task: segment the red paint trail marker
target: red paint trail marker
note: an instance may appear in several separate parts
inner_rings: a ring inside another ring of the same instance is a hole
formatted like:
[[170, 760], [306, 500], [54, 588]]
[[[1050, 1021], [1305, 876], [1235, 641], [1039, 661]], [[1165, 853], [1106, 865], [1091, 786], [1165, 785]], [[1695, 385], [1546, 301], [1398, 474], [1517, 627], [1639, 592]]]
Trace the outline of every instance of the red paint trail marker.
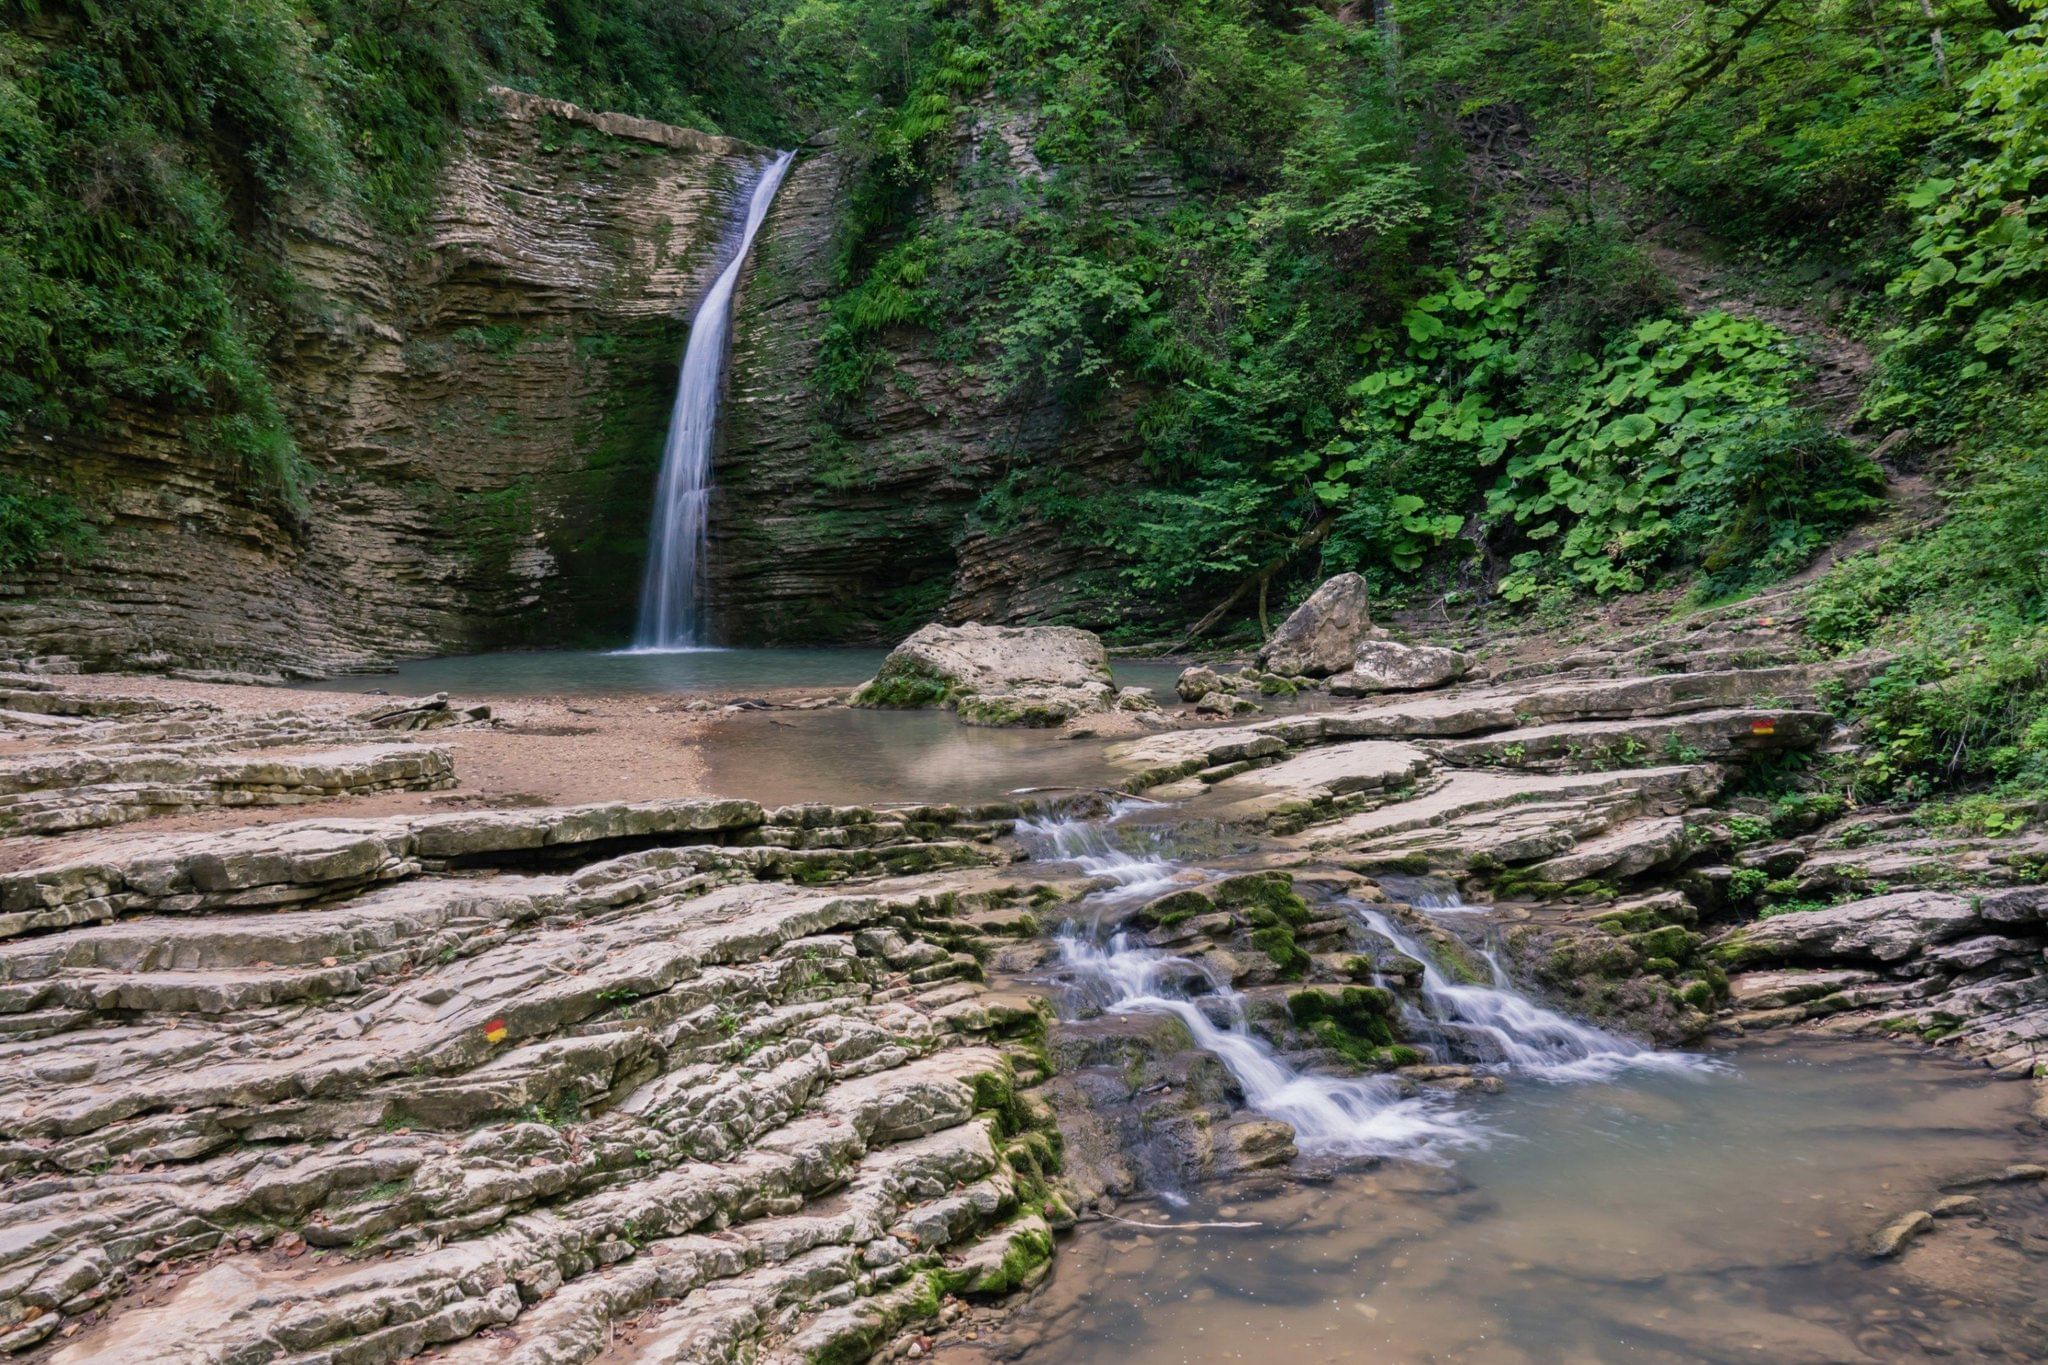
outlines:
[[485, 1036], [487, 1041], [493, 1044], [501, 1043], [508, 1036], [508, 1029], [502, 1018], [489, 1021], [485, 1026]]
[[1761, 736], [1769, 736], [1775, 733], [1775, 719], [1761, 719], [1752, 721], [1750, 727], [1752, 735]]

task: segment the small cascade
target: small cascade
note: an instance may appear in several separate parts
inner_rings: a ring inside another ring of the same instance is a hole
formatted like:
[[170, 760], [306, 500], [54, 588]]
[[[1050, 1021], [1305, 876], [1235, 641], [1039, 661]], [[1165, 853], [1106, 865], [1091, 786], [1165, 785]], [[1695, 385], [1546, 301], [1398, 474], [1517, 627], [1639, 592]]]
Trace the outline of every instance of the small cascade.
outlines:
[[[1482, 1061], [1516, 1073], [1560, 1081], [1604, 1079], [1631, 1067], [1695, 1070], [1711, 1064], [1691, 1055], [1658, 1051], [1579, 1022], [1541, 1005], [1515, 989], [1492, 949], [1467, 948], [1488, 969], [1489, 984], [1452, 982], [1422, 945], [1381, 911], [1355, 901], [1339, 901], [1356, 921], [1422, 965], [1423, 1026], [1448, 1039], [1460, 1041], [1478, 1052]], [[1449, 904], [1432, 909], [1416, 906], [1428, 916], [1469, 910], [1452, 890]]]
[[1183, 981], [1203, 974], [1195, 962], [1131, 944], [1124, 934], [1113, 934], [1106, 945], [1096, 946], [1071, 925], [1058, 938], [1063, 963], [1083, 990], [1107, 1012], [1167, 1013], [1181, 1020], [1198, 1048], [1216, 1057], [1236, 1081], [1250, 1110], [1287, 1122], [1295, 1131], [1297, 1148], [1305, 1153], [1353, 1156], [1390, 1154], [1429, 1160], [1447, 1148], [1477, 1141], [1480, 1133], [1442, 1101], [1404, 1096], [1398, 1083], [1379, 1077], [1332, 1077], [1297, 1071], [1246, 1026], [1242, 997], [1226, 983], [1211, 982], [1207, 999], [1227, 1017], [1221, 1026], [1184, 993]]
[[734, 291], [747, 255], [795, 153], [779, 153], [753, 185], [735, 252], [703, 298], [693, 317], [679, 375], [656, 493], [634, 651], [681, 651], [703, 645], [702, 583], [713, 450]]
[[[1250, 1109], [1291, 1124], [1302, 1152], [1342, 1156], [1371, 1155], [1440, 1161], [1449, 1150], [1483, 1141], [1486, 1131], [1448, 1100], [1404, 1095], [1402, 1086], [1388, 1078], [1327, 1076], [1299, 1071], [1248, 1028], [1241, 994], [1194, 960], [1138, 944], [1114, 927], [1118, 912], [1214, 876], [1176, 861], [1156, 842], [1135, 852], [1118, 837], [1135, 833], [1115, 826], [1120, 810], [1101, 823], [1058, 819], [1019, 822], [1018, 834], [1040, 860], [1071, 863], [1108, 884], [1080, 903], [1090, 914], [1067, 921], [1057, 936], [1062, 965], [1082, 1001], [1103, 1012], [1169, 1014], [1181, 1021], [1198, 1047], [1216, 1057], [1237, 1082]], [[1700, 1058], [1655, 1051], [1572, 1020], [1516, 992], [1493, 954], [1479, 952], [1492, 977], [1490, 986], [1450, 982], [1421, 945], [1380, 911], [1351, 900], [1343, 903], [1358, 924], [1424, 965], [1421, 1028], [1503, 1070], [1555, 1081], [1604, 1079], [1630, 1066], [1696, 1070], [1710, 1065]], [[1435, 913], [1469, 912], [1448, 882], [1407, 888], [1442, 902]]]
[[[1065, 821], [1024, 822], [1017, 831], [1045, 860], [1069, 862], [1112, 884], [1085, 902], [1096, 912], [1089, 926], [1070, 920], [1057, 937], [1062, 961], [1082, 996], [1105, 1012], [1170, 1014], [1181, 1021], [1198, 1047], [1216, 1057], [1237, 1082], [1249, 1107], [1293, 1126], [1299, 1151], [1345, 1156], [1394, 1155], [1431, 1160], [1449, 1148], [1480, 1140], [1480, 1131], [1444, 1100], [1404, 1096], [1398, 1083], [1379, 1077], [1332, 1077], [1297, 1071], [1247, 1028], [1242, 997], [1226, 982], [1216, 981], [1189, 959], [1132, 944], [1126, 935], [1114, 932], [1098, 943], [1103, 913], [1146, 901], [1204, 877], [1156, 852], [1132, 853], [1117, 843], [1108, 825]], [[1186, 990], [1192, 981], [1203, 985], [1200, 1004]], [[1205, 1004], [1225, 1018], [1221, 1025], [1211, 1018]]]

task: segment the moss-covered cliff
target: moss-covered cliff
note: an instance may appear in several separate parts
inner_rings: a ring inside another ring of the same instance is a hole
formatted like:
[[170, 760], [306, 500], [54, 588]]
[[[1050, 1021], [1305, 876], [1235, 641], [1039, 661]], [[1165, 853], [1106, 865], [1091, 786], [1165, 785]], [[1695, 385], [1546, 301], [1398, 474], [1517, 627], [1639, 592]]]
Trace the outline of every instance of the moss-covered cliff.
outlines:
[[[1040, 485], [1027, 500], [1007, 496], [1021, 476], [1057, 468], [1060, 483], [1102, 498], [1144, 483], [1137, 412], [1148, 391], [1141, 382], [1084, 397], [1007, 385], [989, 372], [987, 339], [914, 321], [876, 329], [865, 341], [861, 383], [835, 382], [834, 307], [845, 313], [845, 260], [856, 249], [863, 165], [830, 144], [798, 163], [754, 248], [737, 308], [728, 397], [722, 418], [710, 566], [718, 631], [733, 641], [893, 641], [930, 620], [1102, 624], [1117, 602], [1117, 548], [1063, 519], [1061, 498]], [[911, 232], [940, 223], [968, 231], [1043, 191], [1032, 144], [1037, 122], [999, 101], [985, 100], [957, 113], [944, 146], [945, 172], [910, 208]], [[1171, 206], [1171, 183], [1153, 174], [1123, 188], [1105, 207], [1149, 217]]]
[[745, 143], [500, 90], [493, 110], [465, 126], [421, 233], [399, 237], [329, 203], [301, 206], [270, 231], [261, 246], [290, 283], [273, 378], [308, 473], [300, 506], [252, 484], [232, 457], [208, 455], [175, 415], [118, 406], [98, 431], [33, 432], [0, 453], [0, 471], [71, 494], [94, 522], [84, 549], [44, 559], [0, 587], [0, 634], [10, 655], [196, 667], [320, 670], [408, 654], [623, 639], [633, 611], [648, 502], [688, 315], [718, 262], [735, 188], [764, 152]]

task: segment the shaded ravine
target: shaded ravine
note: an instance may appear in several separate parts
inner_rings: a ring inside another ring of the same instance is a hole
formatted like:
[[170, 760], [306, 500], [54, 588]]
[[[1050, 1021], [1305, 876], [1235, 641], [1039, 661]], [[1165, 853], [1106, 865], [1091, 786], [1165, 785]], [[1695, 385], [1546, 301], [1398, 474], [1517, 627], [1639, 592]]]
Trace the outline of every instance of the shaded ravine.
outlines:
[[700, 303], [693, 318], [679, 374], [653, 510], [638, 626], [633, 643], [634, 650], [671, 650], [703, 645], [702, 584], [712, 453], [721, 394], [734, 291], [753, 242], [795, 153], [782, 151], [764, 169], [752, 189], [736, 251]]

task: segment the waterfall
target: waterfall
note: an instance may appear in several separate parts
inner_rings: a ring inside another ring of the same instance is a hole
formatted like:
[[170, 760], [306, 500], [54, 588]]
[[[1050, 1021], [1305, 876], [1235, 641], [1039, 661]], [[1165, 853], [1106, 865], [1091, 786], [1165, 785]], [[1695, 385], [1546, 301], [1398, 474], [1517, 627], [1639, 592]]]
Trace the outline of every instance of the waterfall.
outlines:
[[[1151, 899], [1203, 876], [1160, 856], [1137, 856], [1119, 849], [1102, 826], [1061, 820], [1019, 822], [1019, 832], [1049, 859], [1070, 862], [1111, 885], [1089, 897], [1097, 922], [1089, 928], [1070, 921], [1057, 936], [1063, 966], [1086, 996], [1106, 1012], [1170, 1014], [1183, 1022], [1196, 1046], [1216, 1057], [1237, 1082], [1249, 1108], [1292, 1125], [1298, 1150], [1314, 1154], [1440, 1159], [1446, 1149], [1479, 1141], [1483, 1132], [1441, 1098], [1406, 1096], [1400, 1083], [1383, 1077], [1334, 1077], [1298, 1071], [1247, 1027], [1241, 994], [1188, 959], [1134, 945], [1120, 932], [1099, 943], [1101, 911]], [[1227, 1018], [1219, 1025], [1179, 984], [1191, 977], [1207, 983], [1207, 997]]]
[[1507, 1070], [1550, 1080], [1603, 1080], [1628, 1067], [1697, 1069], [1710, 1064], [1691, 1055], [1657, 1051], [1571, 1019], [1516, 992], [1492, 951], [1473, 950], [1489, 971], [1489, 984], [1457, 983], [1448, 979], [1425, 948], [1382, 913], [1353, 900], [1339, 902], [1355, 919], [1423, 967], [1421, 994], [1426, 1007], [1425, 1024], [1444, 1034], [1463, 1038], [1490, 1062]]
[[763, 171], [751, 191], [737, 249], [701, 301], [692, 320], [678, 380], [656, 493], [634, 651], [686, 650], [703, 644], [702, 582], [712, 455], [734, 291], [749, 249], [794, 155], [783, 151]]
[[[1108, 884], [1080, 903], [1086, 915], [1068, 920], [1057, 935], [1063, 971], [1089, 1005], [1106, 1012], [1168, 1014], [1183, 1022], [1196, 1046], [1216, 1057], [1237, 1082], [1250, 1109], [1292, 1124], [1302, 1152], [1442, 1160], [1449, 1150], [1485, 1140], [1485, 1131], [1472, 1116], [1441, 1097], [1412, 1095], [1390, 1077], [1322, 1075], [1298, 1070], [1247, 1026], [1242, 995], [1191, 959], [1135, 944], [1104, 918], [1183, 886], [1219, 875], [1187, 867], [1157, 852], [1131, 853], [1116, 841], [1109, 824], [1050, 819], [1018, 822], [1017, 831], [1038, 858], [1070, 863]], [[1349, 899], [1338, 902], [1357, 924], [1423, 964], [1422, 1009], [1414, 1012], [1419, 1027], [1477, 1054], [1487, 1068], [1552, 1081], [1599, 1081], [1632, 1066], [1702, 1071], [1714, 1065], [1696, 1056], [1658, 1051], [1570, 1019], [1516, 991], [1491, 952], [1479, 953], [1492, 978], [1488, 985], [1449, 981], [1418, 942], [1379, 911]], [[1417, 885], [1443, 914], [1467, 910], [1448, 882]]]

